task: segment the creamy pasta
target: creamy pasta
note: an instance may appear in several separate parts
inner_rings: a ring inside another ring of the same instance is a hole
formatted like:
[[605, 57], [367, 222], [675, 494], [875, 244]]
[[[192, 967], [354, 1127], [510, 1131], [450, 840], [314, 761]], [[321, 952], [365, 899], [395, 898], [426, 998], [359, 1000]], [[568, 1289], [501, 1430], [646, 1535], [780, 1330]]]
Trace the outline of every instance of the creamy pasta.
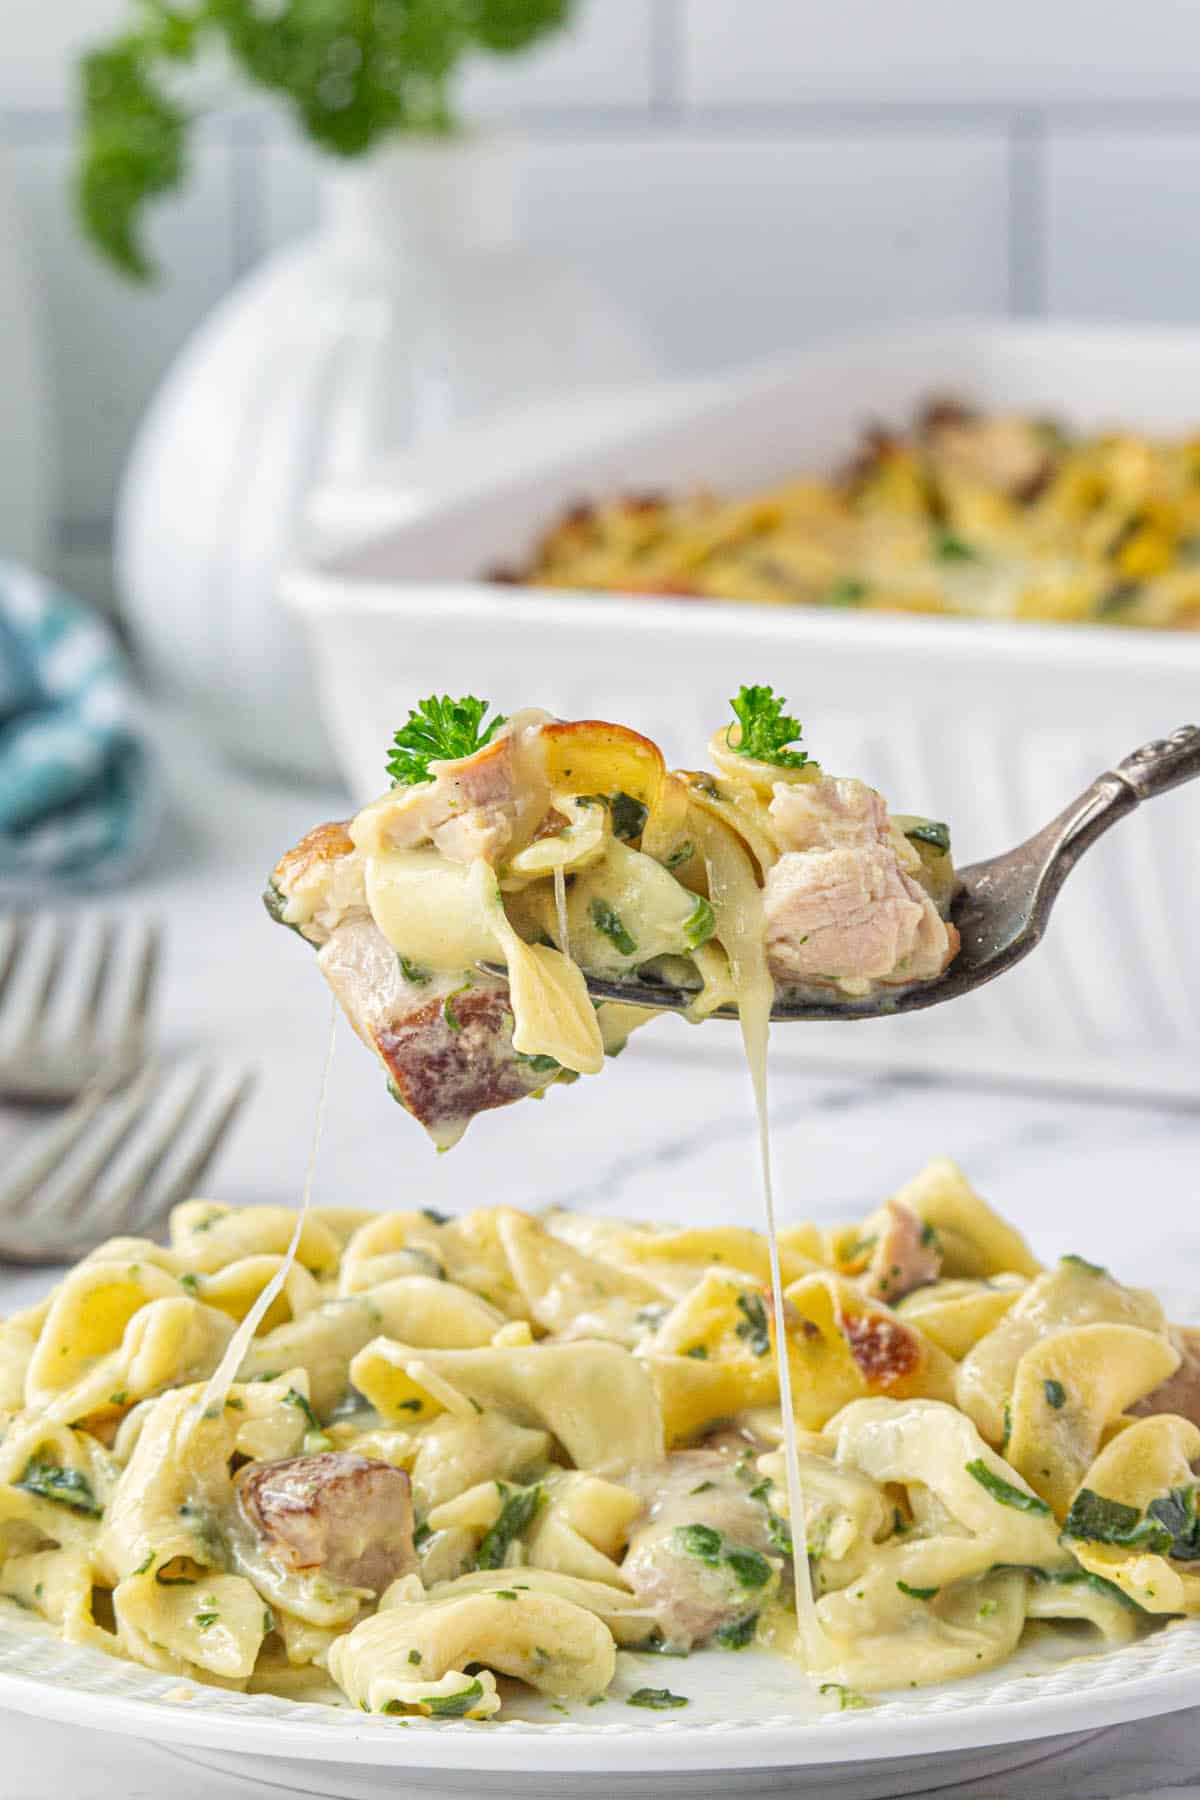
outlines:
[[[779, 1232], [786, 1344], [774, 1342], [766, 1240], [745, 1226], [671, 1226], [496, 1208], [456, 1216], [313, 1209], [304, 1219], [292, 1268], [249, 1341], [223, 1403], [202, 1409], [206, 1382], [285, 1257], [296, 1214], [194, 1201], [175, 1209], [168, 1244], [114, 1239], [74, 1268], [40, 1305], [0, 1325], [5, 1420], [0, 1452], [0, 1592], [74, 1643], [215, 1685], [342, 1701], [378, 1714], [487, 1719], [501, 1710], [505, 1675], [571, 1706], [605, 1695], [622, 1651], [731, 1654], [751, 1644], [796, 1657], [798, 1676], [861, 1694], [964, 1677], [1012, 1656], [1030, 1620], [1076, 1621], [1088, 1648], [1122, 1644], [1171, 1615], [1200, 1613], [1200, 1517], [1193, 1467], [1200, 1457], [1200, 1334], [1170, 1324], [1155, 1297], [1078, 1256], [1045, 1267], [949, 1161], [937, 1161], [867, 1218], [833, 1230], [794, 1224]], [[816, 1638], [796, 1638], [777, 1355], [782, 1348], [791, 1377]], [[670, 1662], [671, 1689], [686, 1701], [686, 1661]]]

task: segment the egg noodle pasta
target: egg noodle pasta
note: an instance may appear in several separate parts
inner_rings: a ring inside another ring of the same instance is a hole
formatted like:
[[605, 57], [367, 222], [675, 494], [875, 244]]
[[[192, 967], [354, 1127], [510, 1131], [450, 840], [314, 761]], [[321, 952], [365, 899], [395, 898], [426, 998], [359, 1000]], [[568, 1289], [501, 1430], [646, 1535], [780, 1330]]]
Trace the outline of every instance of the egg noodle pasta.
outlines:
[[[964, 1677], [1010, 1658], [1030, 1621], [1074, 1621], [1088, 1650], [1129, 1642], [1171, 1616], [1199, 1614], [1200, 1334], [1170, 1323], [1156, 1298], [1081, 1256], [1046, 1265], [945, 1160], [934, 1163], [867, 1217], [830, 1230], [790, 1224], [778, 1233], [774, 1324], [769, 1242], [744, 1226], [673, 1225], [489, 1207], [456, 1215], [184, 1204], [173, 1213], [168, 1246], [113, 1239], [71, 1270], [42, 1304], [0, 1325], [0, 1362], [8, 1403], [0, 1452], [0, 1593], [72, 1642], [195, 1680], [434, 1718], [494, 1717], [505, 1674], [571, 1707], [607, 1693], [622, 1653], [731, 1654], [751, 1644], [795, 1657], [798, 1674], [861, 1694]], [[292, 1246], [303, 1280], [260, 1309]], [[219, 1403], [201, 1404], [235, 1341], [240, 1355]], [[791, 1388], [795, 1473], [787, 1471], [781, 1387]], [[675, 1660], [670, 1687], [686, 1700], [686, 1661]], [[796, 1629], [796, 1583], [815, 1626]]]

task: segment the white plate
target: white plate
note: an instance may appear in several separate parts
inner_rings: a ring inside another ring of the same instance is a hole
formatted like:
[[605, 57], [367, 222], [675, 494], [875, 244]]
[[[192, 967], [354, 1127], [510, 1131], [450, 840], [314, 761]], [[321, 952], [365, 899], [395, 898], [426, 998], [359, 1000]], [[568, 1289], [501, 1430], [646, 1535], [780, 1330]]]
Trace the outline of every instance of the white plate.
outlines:
[[[738, 681], [772, 681], [807, 723], [810, 747], [829, 767], [868, 778], [899, 807], [952, 821], [959, 861], [994, 854], [1035, 831], [1102, 769], [1144, 742], [1195, 718], [1200, 697], [1200, 632], [1125, 632], [1106, 627], [990, 622], [496, 588], [476, 579], [485, 568], [526, 556], [538, 530], [577, 497], [642, 487], [688, 488], [700, 480], [740, 489], [843, 457], [866, 417], [904, 418], [929, 391], [958, 391], [986, 406], [1053, 412], [1087, 426], [1119, 419], [1157, 431], [1194, 427], [1200, 410], [1200, 333], [1016, 323], [951, 325], [850, 338], [730, 379], [706, 399], [662, 387], [656, 422], [643, 411], [621, 442], [563, 443], [514, 471], [502, 455], [473, 459], [463, 476], [363, 544], [293, 574], [285, 592], [310, 636], [324, 711], [346, 775], [362, 800], [380, 789], [389, 737], [418, 695], [452, 689], [491, 696], [499, 706], [541, 703], [567, 717], [616, 717], [660, 737], [670, 758], [692, 764]], [[1187, 895], [1200, 889], [1200, 791], [1187, 789], [1154, 803], [1097, 847], [1068, 885], [1049, 940], [1029, 964], [960, 1004], [849, 1031], [836, 1023], [776, 1034], [778, 1058], [893, 1066], [1195, 1099], [1200, 1035], [1200, 938], [1188, 929]], [[732, 1041], [714, 1027], [690, 1053]]]
[[[739, 1790], [867, 1797], [925, 1792], [967, 1770], [976, 1777], [1042, 1760], [1073, 1739], [1127, 1721], [1200, 1704], [1200, 1621], [1174, 1623], [1133, 1646], [1099, 1656], [1062, 1661], [1079, 1642], [1050, 1632], [994, 1674], [946, 1686], [881, 1698], [865, 1710], [830, 1714], [784, 1660], [752, 1652], [706, 1652], [687, 1660], [622, 1655], [614, 1695], [603, 1707], [571, 1706], [565, 1716], [514, 1686], [501, 1723], [477, 1724], [367, 1718], [353, 1711], [210, 1689], [62, 1644], [43, 1628], [6, 1610], [0, 1614], [0, 1705], [47, 1719], [148, 1739], [219, 1768], [299, 1792], [367, 1800], [395, 1796], [401, 1770], [405, 1800], [461, 1795], [512, 1796], [561, 1795], [568, 1776], [572, 1795], [604, 1797], [642, 1792], [651, 1776], [656, 1794], [727, 1795], [734, 1771]], [[659, 1713], [627, 1708], [623, 1696], [641, 1685], [666, 1686], [689, 1697], [687, 1710]]]

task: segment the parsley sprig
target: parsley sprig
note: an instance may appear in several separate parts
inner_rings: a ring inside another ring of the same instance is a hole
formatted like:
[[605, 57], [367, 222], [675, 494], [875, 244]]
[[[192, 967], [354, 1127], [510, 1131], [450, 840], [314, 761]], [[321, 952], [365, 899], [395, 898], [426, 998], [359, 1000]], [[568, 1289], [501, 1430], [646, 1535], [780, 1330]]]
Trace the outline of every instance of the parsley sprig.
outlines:
[[174, 94], [176, 72], [208, 51], [224, 57], [249, 83], [282, 99], [307, 138], [328, 153], [345, 158], [361, 156], [382, 140], [401, 132], [447, 135], [457, 129], [450, 89], [463, 61], [474, 52], [513, 56], [568, 22], [574, 0], [406, 0], [405, 4], [339, 0], [151, 0], [133, 9], [128, 27], [84, 56], [81, 72], [83, 106], [76, 194], [81, 223], [98, 250], [124, 274], [146, 281], [155, 272], [144, 247], [143, 224], [147, 203], [181, 187], [190, 171], [189, 142], [196, 116]]
[[730, 702], [738, 724], [736, 742], [733, 736], [735, 726], [728, 727], [725, 738], [726, 747], [747, 758], [785, 768], [799, 769], [808, 765], [811, 760], [805, 751], [789, 747], [803, 736], [800, 721], [782, 711], [787, 701], [775, 695], [772, 686], [763, 686], [741, 686], [737, 697]]
[[470, 755], [487, 744], [506, 721], [498, 714], [485, 722], [490, 702], [468, 695], [456, 700], [444, 695], [425, 698], [410, 713], [406, 724], [395, 733], [387, 768], [394, 785], [413, 785], [430, 779], [430, 762], [456, 760]]

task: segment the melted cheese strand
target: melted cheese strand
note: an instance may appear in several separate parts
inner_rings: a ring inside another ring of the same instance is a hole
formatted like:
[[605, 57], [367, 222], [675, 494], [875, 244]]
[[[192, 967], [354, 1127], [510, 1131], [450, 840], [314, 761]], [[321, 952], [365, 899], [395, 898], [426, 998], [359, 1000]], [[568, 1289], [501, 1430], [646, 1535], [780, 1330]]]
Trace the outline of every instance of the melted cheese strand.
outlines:
[[328, 1038], [303, 1189], [302, 1204], [291, 1239], [279, 1268], [264, 1288], [236, 1330], [218, 1366], [210, 1378], [192, 1414], [193, 1428], [196, 1421], [212, 1412], [221, 1410], [262, 1319], [280, 1292], [292, 1269], [310, 1206], [329, 1088], [336, 1035], [338, 1007], [336, 997], [332, 1005]]
[[567, 905], [565, 872], [562, 866], [558, 864], [553, 871], [555, 901], [559, 934], [559, 948], [564, 956], [571, 957]]
[[820, 1668], [826, 1659], [824, 1638], [816, 1612], [808, 1560], [803, 1488], [799, 1463], [771, 1166], [767, 1096], [767, 1049], [774, 985], [766, 962], [761, 894], [745, 852], [732, 846], [718, 823], [703, 831], [709, 895], [718, 919], [718, 932], [730, 958], [738, 1001], [740, 1024], [758, 1119], [760, 1157], [770, 1265], [775, 1350], [784, 1443], [784, 1467], [793, 1550], [793, 1568], [797, 1626], [809, 1671]]

